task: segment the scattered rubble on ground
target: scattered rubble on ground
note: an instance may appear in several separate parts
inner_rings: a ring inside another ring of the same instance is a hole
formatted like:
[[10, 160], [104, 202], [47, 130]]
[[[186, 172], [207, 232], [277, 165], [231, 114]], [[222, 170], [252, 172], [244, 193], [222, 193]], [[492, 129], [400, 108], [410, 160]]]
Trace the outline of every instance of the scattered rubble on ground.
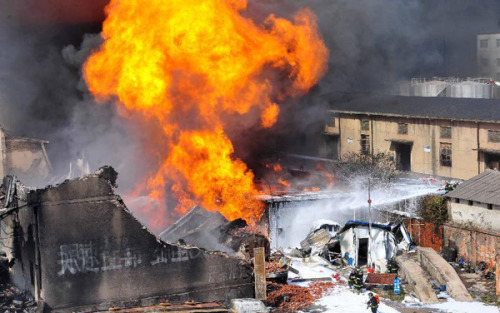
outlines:
[[29, 293], [24, 292], [15, 287], [10, 284], [4, 283], [0, 283], [0, 307], [3, 313], [12, 313], [16, 312], [29, 313], [34, 313], [38, 311], [37, 304]]

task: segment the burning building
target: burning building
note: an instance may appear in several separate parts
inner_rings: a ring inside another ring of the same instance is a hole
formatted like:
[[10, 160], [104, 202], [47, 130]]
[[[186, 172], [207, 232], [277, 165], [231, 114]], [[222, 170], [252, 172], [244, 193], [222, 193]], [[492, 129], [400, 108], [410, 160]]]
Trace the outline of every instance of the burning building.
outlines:
[[111, 306], [140, 306], [157, 304], [161, 302], [206, 301], [225, 301], [232, 298], [253, 296], [253, 287], [250, 263], [220, 252], [208, 252], [198, 247], [164, 242], [154, 235], [130, 213], [119, 196], [115, 195], [114, 190], [117, 174], [112, 168], [106, 167], [86, 177], [65, 182], [57, 186], [36, 190], [27, 188], [9, 176], [4, 180], [2, 192], [1, 244], [7, 254], [10, 266], [9, 273], [12, 282], [21, 289], [29, 291], [39, 303], [43, 303], [47, 311], [68, 312], [90, 310], [107, 309]]

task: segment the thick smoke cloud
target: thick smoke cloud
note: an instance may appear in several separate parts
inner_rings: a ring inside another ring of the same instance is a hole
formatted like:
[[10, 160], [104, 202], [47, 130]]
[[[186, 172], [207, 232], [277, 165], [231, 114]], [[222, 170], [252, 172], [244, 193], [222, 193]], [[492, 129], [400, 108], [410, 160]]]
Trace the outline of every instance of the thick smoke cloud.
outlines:
[[280, 0], [276, 1], [259, 1], [251, 2], [251, 9], [261, 13], [272, 11], [287, 15], [302, 7], [310, 7], [317, 15], [320, 28], [327, 45], [331, 49], [329, 73], [320, 85], [326, 90], [370, 92], [375, 91], [389, 81], [416, 76], [448, 75], [463, 76], [476, 76], [476, 35], [482, 33], [491, 33], [500, 32], [500, 2], [495, 0], [474, 1], [470, 0], [361, 0], [357, 1], [345, 0], [317, 0], [297, 1]]
[[[482, 33], [491, 33], [500, 32], [500, 1], [494, 0], [475, 1], [471, 0], [358, 0], [311, 0], [293, 1], [285, 0], [269, 1], [262, 0], [250, 2], [250, 13], [264, 18], [270, 11], [287, 16], [306, 5], [315, 12], [322, 35], [330, 52], [329, 71], [316, 88], [304, 98], [288, 104], [288, 110], [283, 108], [278, 125], [273, 130], [276, 137], [267, 134], [265, 142], [253, 143], [254, 154], [264, 153], [269, 148], [310, 155], [317, 155], [323, 125], [319, 121], [325, 118], [325, 109], [333, 98], [349, 94], [360, 94], [383, 93], [395, 82], [416, 77], [448, 76], [471, 77], [476, 76], [476, 35]], [[260, 145], [266, 148], [259, 150]]]
[[[48, 152], [54, 168], [54, 177], [63, 177], [69, 169], [69, 162], [83, 156], [89, 161], [92, 171], [101, 166], [107, 164], [114, 166], [119, 172], [121, 177], [119, 182], [123, 189], [130, 188], [137, 182], [134, 178], [145, 170], [144, 164], [147, 159], [142, 155], [140, 141], [145, 136], [135, 121], [124, 122], [124, 118], [119, 115], [113, 105], [104, 105], [96, 104], [81, 79], [80, 67], [92, 49], [96, 48], [101, 41], [99, 35], [82, 35], [91, 32], [99, 32], [100, 24], [62, 24], [52, 21], [46, 22], [34, 21], [24, 18], [27, 2], [0, 1], [0, 61], [0, 124], [8, 134], [49, 140]], [[40, 185], [44, 183], [32, 181], [24, 183]]]

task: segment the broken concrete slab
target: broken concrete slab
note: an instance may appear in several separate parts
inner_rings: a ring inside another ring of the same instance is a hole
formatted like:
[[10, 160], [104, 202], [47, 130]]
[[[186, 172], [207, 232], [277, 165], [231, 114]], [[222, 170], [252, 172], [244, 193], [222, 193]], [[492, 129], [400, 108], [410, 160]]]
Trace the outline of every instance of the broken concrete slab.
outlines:
[[426, 304], [438, 303], [439, 301], [429, 281], [427, 280], [426, 275], [420, 265], [412, 259], [408, 254], [396, 257], [396, 260], [400, 268], [399, 270], [401, 278], [407, 282], [407, 288], [414, 292], [419, 300]]
[[244, 258], [253, 256], [253, 250], [257, 247], [264, 247], [268, 256], [270, 252], [269, 241], [266, 236], [257, 229], [249, 229], [247, 223], [242, 219], [237, 219], [231, 222], [224, 218], [220, 213], [208, 211], [196, 205], [195, 207], [174, 223], [163, 231], [159, 235], [162, 240], [169, 242], [179, 242], [194, 245], [210, 251], [222, 251], [227, 253], [239, 255]]
[[58, 186], [32, 191], [26, 199], [26, 203], [16, 216], [8, 216], [1, 222], [4, 230], [16, 232], [15, 241], [3, 242], [9, 249], [17, 252], [8, 256], [17, 260], [12, 280], [33, 294], [38, 301], [43, 299], [46, 311], [69, 312], [107, 309], [112, 306], [122, 307], [155, 305], [161, 302], [179, 303], [190, 300], [200, 302], [217, 301], [224, 302], [230, 299], [253, 296], [252, 270], [249, 262], [218, 252], [209, 252], [197, 247], [166, 243], [155, 236], [130, 213], [119, 196], [114, 194], [114, 170], [108, 168], [103, 171], [83, 178], [64, 182]]
[[302, 249], [307, 250], [313, 248], [321, 249], [328, 243], [331, 238], [331, 236], [329, 232], [325, 229], [320, 229], [314, 233], [310, 233], [300, 244]]
[[267, 308], [266, 307], [262, 301], [255, 299], [249, 298], [245, 298], [247, 299], [235, 299], [231, 300], [231, 308], [237, 313], [263, 313], [268, 312]]
[[[173, 224], [160, 233], [159, 236], [162, 240], [169, 242], [176, 242], [181, 239], [190, 244], [195, 244], [194, 240], [198, 240], [205, 234], [209, 233], [215, 229], [224, 225], [229, 222], [219, 213], [207, 211], [198, 206], [195, 206], [187, 213]], [[196, 238], [192, 238], [193, 234], [197, 234]]]
[[438, 282], [442, 285], [446, 285], [446, 292], [457, 301], [464, 302], [472, 302], [473, 300], [457, 273], [449, 263], [440, 256], [437, 252], [430, 248], [417, 247], [417, 253], [418, 259], [423, 268]]

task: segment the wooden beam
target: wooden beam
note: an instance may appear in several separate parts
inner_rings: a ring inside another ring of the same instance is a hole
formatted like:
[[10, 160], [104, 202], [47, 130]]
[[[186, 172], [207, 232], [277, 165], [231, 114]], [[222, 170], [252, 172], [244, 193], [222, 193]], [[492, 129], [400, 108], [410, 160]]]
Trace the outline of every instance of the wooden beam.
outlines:
[[254, 249], [254, 263], [255, 285], [255, 298], [259, 300], [266, 300], [266, 286], [265, 263], [265, 250], [262, 246]]

